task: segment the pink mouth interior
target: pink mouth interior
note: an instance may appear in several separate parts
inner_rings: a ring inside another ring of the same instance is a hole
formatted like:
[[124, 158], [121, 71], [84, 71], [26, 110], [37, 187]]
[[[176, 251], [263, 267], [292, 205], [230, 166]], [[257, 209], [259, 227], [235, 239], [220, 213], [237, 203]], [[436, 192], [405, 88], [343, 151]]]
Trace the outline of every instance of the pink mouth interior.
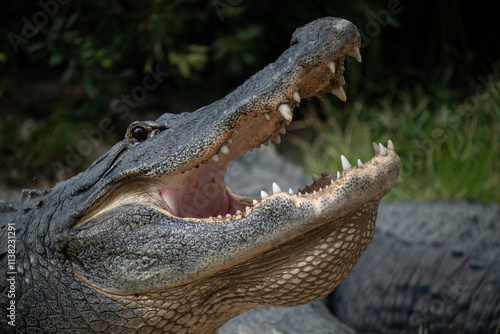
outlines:
[[218, 215], [235, 214], [237, 210], [243, 210], [244, 205], [236, 202], [228, 193], [225, 185], [223, 181], [225, 172], [225, 166], [219, 166], [215, 163], [211, 163], [207, 166], [201, 166], [187, 174], [183, 174], [168, 186], [162, 187], [159, 191], [161, 197], [165, 203], [166, 209], [174, 216], [186, 218], [198, 218], [217, 217]]

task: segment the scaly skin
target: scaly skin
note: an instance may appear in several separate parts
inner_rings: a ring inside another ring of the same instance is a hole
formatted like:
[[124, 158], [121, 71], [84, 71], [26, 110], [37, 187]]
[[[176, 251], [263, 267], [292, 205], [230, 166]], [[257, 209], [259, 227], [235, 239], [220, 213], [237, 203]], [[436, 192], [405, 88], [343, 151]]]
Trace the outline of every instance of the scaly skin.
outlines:
[[[265, 305], [288, 306], [311, 302], [327, 295], [346, 277], [372, 239], [379, 200], [391, 189], [398, 176], [401, 163], [390, 140], [387, 146], [375, 146], [375, 157], [363, 165], [353, 167], [343, 158], [344, 172], [335, 177], [327, 173], [297, 194], [284, 193], [275, 185], [274, 194], [255, 199], [236, 195], [223, 184], [225, 170], [233, 159], [271, 139], [279, 142], [279, 132], [292, 121], [294, 107], [303, 99], [332, 92], [345, 101], [342, 72], [345, 53], [359, 59], [360, 37], [355, 27], [344, 19], [324, 18], [300, 28], [293, 35], [291, 45], [276, 62], [267, 66], [226, 97], [194, 112], [177, 115], [165, 114], [155, 121], [131, 123], [124, 139], [95, 162], [87, 171], [56, 185], [50, 192], [25, 191], [20, 208], [3, 205], [0, 253], [2, 272], [16, 271], [16, 299], [8, 299], [9, 283], [2, 274], [1, 289], [1, 331], [12, 329], [7, 323], [6, 306], [12, 300], [16, 300], [15, 325], [18, 332], [73, 333], [84, 332], [135, 333], [213, 333], [227, 320], [249, 309]], [[10, 225], [15, 231], [16, 249], [15, 268], [7, 268], [5, 239]]]

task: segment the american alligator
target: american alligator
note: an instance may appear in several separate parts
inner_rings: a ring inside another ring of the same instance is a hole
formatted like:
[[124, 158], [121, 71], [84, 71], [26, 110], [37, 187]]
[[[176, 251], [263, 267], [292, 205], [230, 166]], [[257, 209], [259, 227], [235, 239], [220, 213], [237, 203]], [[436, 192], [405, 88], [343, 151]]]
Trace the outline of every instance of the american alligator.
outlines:
[[500, 206], [462, 201], [439, 201], [428, 203], [407, 202], [402, 204], [397, 202], [381, 205], [374, 239], [351, 273], [328, 298], [331, 309], [337, 317], [360, 333], [472, 333], [499, 334], [500, 328]]
[[223, 181], [227, 165], [238, 156], [271, 140], [280, 141], [279, 135], [292, 120], [294, 107], [303, 99], [333, 93], [345, 101], [343, 66], [346, 54], [359, 60], [360, 37], [355, 25], [342, 19], [323, 18], [297, 29], [293, 35], [290, 46], [276, 61], [257, 73], [227, 96], [192, 113], [164, 114], [155, 121], [133, 122], [127, 129], [125, 138], [93, 163], [85, 172], [57, 184], [50, 191], [24, 190], [19, 207], [1, 203], [0, 254], [1, 330], [34, 333], [136, 333], [164, 332], [173, 333], [213, 333], [229, 319], [247, 310], [262, 306], [289, 306], [311, 302], [327, 295], [346, 277], [372, 239], [379, 201], [391, 188], [399, 175], [400, 161], [392, 143], [374, 145], [375, 155], [370, 161], [352, 166], [342, 155], [343, 173], [324, 173], [303, 189], [285, 192], [273, 183], [273, 194], [262, 193], [260, 199], [236, 195]]

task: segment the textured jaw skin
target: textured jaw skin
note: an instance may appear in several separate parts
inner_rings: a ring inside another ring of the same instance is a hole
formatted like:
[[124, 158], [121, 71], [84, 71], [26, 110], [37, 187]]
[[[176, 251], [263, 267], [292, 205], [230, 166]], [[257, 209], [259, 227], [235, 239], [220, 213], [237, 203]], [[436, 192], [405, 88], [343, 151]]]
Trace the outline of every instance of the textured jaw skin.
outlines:
[[332, 93], [345, 100], [343, 65], [346, 53], [361, 61], [359, 54], [360, 37], [354, 25], [342, 19], [324, 18], [301, 27], [294, 33], [290, 47], [276, 61], [257, 73], [226, 97], [192, 113], [163, 115], [156, 121], [132, 123], [123, 141], [117, 144], [95, 162], [87, 171], [57, 185], [48, 193], [39, 193], [22, 203], [22, 209], [9, 211], [7, 218], [30, 223], [17, 225], [26, 246], [17, 253], [26, 266], [19, 281], [19, 328], [39, 332], [117, 332], [213, 333], [227, 320], [249, 309], [266, 305], [293, 305], [309, 302], [325, 296], [347, 275], [371, 240], [379, 201], [391, 188], [398, 177], [400, 161], [390, 140], [386, 146], [375, 145], [375, 155], [372, 160], [354, 167], [342, 156], [343, 172], [336, 175], [325, 173], [301, 191], [283, 192], [277, 184], [273, 185], [273, 194], [262, 193], [259, 199], [236, 195], [223, 184], [224, 173], [230, 162], [240, 155], [272, 140], [279, 142], [285, 128], [293, 119], [293, 109], [302, 99]]

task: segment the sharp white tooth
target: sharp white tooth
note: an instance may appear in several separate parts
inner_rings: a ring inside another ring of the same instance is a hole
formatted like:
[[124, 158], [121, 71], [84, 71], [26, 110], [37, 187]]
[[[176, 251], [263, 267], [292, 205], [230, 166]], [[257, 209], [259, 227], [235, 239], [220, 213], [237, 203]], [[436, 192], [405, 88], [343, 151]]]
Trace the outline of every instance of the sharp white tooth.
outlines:
[[264, 113], [265, 118], [268, 120], [272, 119], [271, 118], [270, 113]]
[[362, 167], [363, 165], [362, 161], [359, 159], [357, 161], [358, 167]]
[[345, 86], [346, 82], [344, 77], [345, 76], [341, 75], [339, 77], [339, 83], [343, 86]]
[[339, 171], [337, 171], [337, 179], [340, 179], [341, 175]]
[[273, 192], [274, 194], [282, 192], [282, 190], [276, 182], [273, 182], [272, 186]]
[[242, 211], [238, 210], [237, 209], [236, 214], [241, 214], [241, 212]]
[[374, 149], [375, 155], [379, 155], [380, 154], [380, 150], [378, 145], [377, 144], [373, 142], [372, 144]]
[[229, 214], [226, 214], [226, 218], [231, 218], [231, 214], [227, 213]]
[[354, 46], [349, 52], [347, 52], [348, 55], [354, 57], [360, 64], [362, 61], [362, 59], [359, 48], [358, 46]]
[[232, 138], [229, 138], [227, 142], [228, 144], [232, 144]]
[[313, 183], [314, 182], [316, 182], [320, 179], [318, 175], [314, 174], [312, 174]]
[[351, 168], [352, 167], [348, 160], [347, 159], [344, 155], [341, 155], [341, 159], [343, 170], [346, 170]]
[[217, 218], [220, 218], [218, 219], [222, 218], [222, 215], [218, 215]]
[[385, 156], [387, 155], [387, 151], [385, 147], [380, 143], [379, 144], [380, 154], [381, 156]]
[[395, 150], [393, 142], [389, 139], [387, 143], [387, 148], [393, 150], [393, 151]]
[[295, 193], [293, 191], [290, 187], [289, 189], [289, 194], [292, 195]]
[[329, 62], [327, 65], [328, 68], [334, 75], [336, 71], [334, 62]]
[[213, 161], [214, 160], [216, 162], [220, 161], [219, 160], [219, 156], [216, 154], [211, 157]]
[[298, 103], [302, 102], [301, 101], [301, 99], [299, 94], [296, 90], [294, 93], [293, 91], [292, 98]]
[[334, 180], [332, 179], [331, 181], [331, 185], [334, 185]]
[[279, 134], [275, 135], [272, 139], [276, 144], [280, 144], [281, 142], [281, 138]]
[[246, 206], [245, 211], [247, 211], [251, 208], [249, 206]]
[[264, 199], [269, 196], [264, 190], [261, 190], [261, 198]]
[[286, 128], [284, 127], [280, 129], [279, 132], [283, 135], [287, 134], [286, 133]]
[[220, 149], [221, 152], [227, 155], [229, 152], [229, 150], [227, 146], [225, 145], [223, 145]]
[[283, 104], [278, 107], [278, 110], [286, 120], [291, 122], [293, 118], [293, 116], [292, 109], [287, 104]]
[[347, 100], [346, 94], [344, 89], [343, 86], [338, 86], [332, 90], [332, 94], [338, 97], [341, 101], [346, 102]]
[[257, 203], [259, 202], [255, 199], [253, 199], [253, 205], [259, 204]]
[[313, 193], [315, 195], [318, 193], [314, 190]]

